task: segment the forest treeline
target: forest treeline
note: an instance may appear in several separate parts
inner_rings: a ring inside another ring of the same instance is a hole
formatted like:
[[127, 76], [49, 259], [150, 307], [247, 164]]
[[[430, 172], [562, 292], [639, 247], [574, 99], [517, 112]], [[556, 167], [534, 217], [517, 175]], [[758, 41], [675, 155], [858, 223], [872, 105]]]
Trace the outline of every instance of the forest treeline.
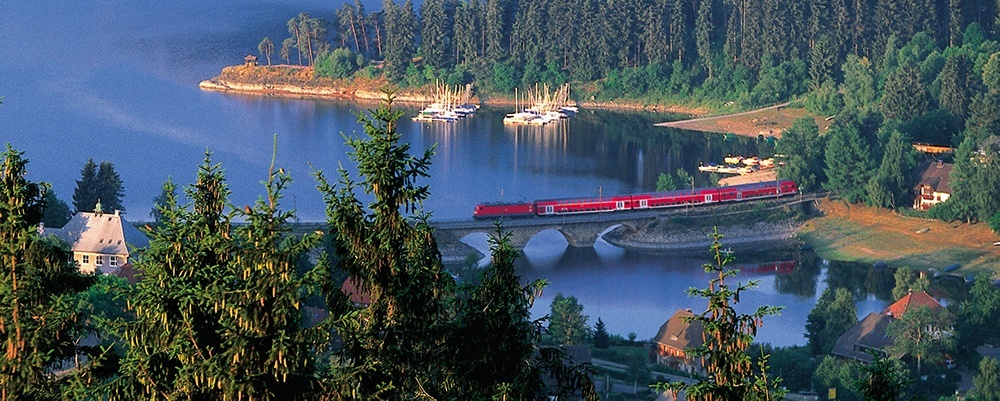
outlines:
[[[994, 31], [997, 3], [990, 0], [752, 0], [426, 0], [417, 10], [410, 0], [402, 4], [385, 0], [381, 11], [367, 12], [361, 2], [346, 4], [332, 16], [300, 15], [288, 21], [290, 37], [282, 42], [280, 54], [286, 62], [310, 64], [317, 53], [316, 66], [337, 64], [338, 78], [360, 70], [366, 77], [381, 74], [399, 84], [416, 85], [439, 78], [453, 85], [475, 81], [481, 88], [505, 93], [541, 82], [556, 86], [568, 81], [595, 85], [594, 93], [602, 97], [647, 97], [680, 100], [694, 95], [704, 101], [740, 101], [754, 105], [774, 103], [843, 79], [842, 64], [852, 55], [868, 59], [877, 66], [921, 32], [939, 49], [969, 45], [976, 51]], [[998, 49], [995, 42], [983, 49], [987, 58]], [[381, 69], [369, 65], [369, 60], [377, 60]], [[930, 85], [936, 74], [923, 76]], [[329, 59], [335, 49], [341, 49], [336, 58]]]
[[[417, 11], [412, 2], [383, 1], [383, 10], [368, 13], [360, 2], [344, 5], [329, 21], [303, 14], [288, 21], [290, 37], [283, 42], [281, 57], [287, 62], [309, 64], [315, 53], [315, 75], [339, 78], [382, 76], [400, 86], [418, 86], [437, 80], [453, 85], [474, 82], [481, 91], [505, 94], [540, 83], [555, 85], [573, 81], [578, 95], [602, 100], [623, 98], [655, 103], [762, 106], [789, 100], [833, 121], [829, 130], [822, 132], [804, 121], [786, 132], [775, 153], [789, 156], [781, 175], [798, 181], [804, 190], [830, 189], [849, 201], [893, 208], [905, 207], [912, 199], [912, 171], [920, 158], [906, 146], [919, 142], [959, 147], [952, 182], [955, 198], [931, 214], [944, 220], [989, 221], [1000, 231], [1000, 201], [986, 196], [1000, 186], [995, 150], [987, 138], [1000, 132], [1000, 45], [996, 40], [997, 2], [982, 0], [519, 0], [426, 0]], [[267, 54], [267, 38], [259, 49]]]

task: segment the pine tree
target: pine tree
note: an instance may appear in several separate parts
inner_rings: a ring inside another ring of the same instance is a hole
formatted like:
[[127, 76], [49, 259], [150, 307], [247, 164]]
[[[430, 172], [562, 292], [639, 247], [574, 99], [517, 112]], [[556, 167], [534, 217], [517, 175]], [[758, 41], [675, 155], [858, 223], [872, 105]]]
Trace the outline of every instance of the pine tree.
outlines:
[[45, 192], [45, 206], [42, 221], [45, 227], [58, 228], [62, 227], [71, 219], [72, 214], [67, 203], [58, 198], [53, 190], [50, 189]]
[[599, 317], [594, 329], [593, 344], [595, 348], [604, 349], [608, 348], [610, 345], [610, 336], [602, 320]]
[[422, 5], [420, 14], [422, 21], [420, 32], [420, 49], [426, 64], [437, 69], [445, 67], [450, 59], [448, 51], [451, 46], [449, 32], [446, 28], [447, 20], [447, 15], [445, 11], [443, 0], [425, 0]]
[[827, 189], [835, 192], [848, 202], [855, 203], [864, 200], [866, 193], [865, 189], [874, 170], [874, 166], [869, 148], [865, 144], [858, 131], [858, 127], [853, 123], [838, 123], [831, 126], [825, 150], [826, 175], [829, 180], [823, 185]]
[[102, 210], [106, 212], [112, 212], [117, 211], [124, 212], [125, 208], [122, 204], [125, 195], [124, 190], [123, 183], [117, 172], [115, 172], [113, 164], [107, 161], [102, 161], [99, 166], [96, 178], [98, 199], [102, 205]]
[[907, 64], [890, 74], [886, 81], [884, 92], [880, 102], [882, 111], [886, 118], [907, 122], [931, 110], [931, 99], [921, 79], [920, 70], [916, 65]]
[[893, 130], [885, 149], [881, 164], [877, 172], [870, 180], [877, 182], [878, 190], [868, 192], [870, 203], [877, 207], [888, 207], [893, 209], [904, 204], [904, 200], [910, 196], [910, 180], [911, 172], [916, 166], [917, 156], [907, 135], [898, 130]]
[[971, 104], [969, 117], [966, 121], [966, 131], [965, 135], [971, 137], [977, 143], [985, 139], [991, 135], [995, 135], [1000, 132], [1000, 91], [996, 90], [990, 90], [974, 96]]
[[210, 154], [206, 154], [195, 183], [185, 190], [190, 205], [180, 205], [174, 194], [173, 184], [168, 181], [164, 188], [168, 196], [161, 210], [163, 220], [160, 227], [149, 232], [150, 238], [149, 246], [136, 262], [136, 269], [142, 272], [143, 278], [129, 293], [129, 308], [135, 320], [122, 323], [122, 338], [126, 349], [118, 376], [110, 391], [114, 399], [169, 398], [222, 399], [224, 393], [223, 385], [228, 378], [225, 368], [233, 361], [221, 361], [212, 357], [223, 352], [224, 332], [222, 322], [225, 309], [218, 298], [237, 277], [232, 273], [233, 242], [230, 224], [232, 215], [227, 209], [229, 192], [220, 166], [212, 164]]
[[978, 92], [979, 82], [977, 75], [973, 73], [972, 61], [963, 54], [956, 54], [947, 58], [938, 78], [940, 82], [940, 93], [939, 100], [940, 108], [949, 112], [962, 126], [969, 115], [973, 96]]
[[395, 4], [392, 0], [384, 0], [385, 45], [383, 52], [385, 63], [383, 68], [388, 79], [399, 82], [404, 78], [407, 69], [410, 65], [412, 60], [416, 26], [416, 18], [413, 14], [412, 2], [408, 0], [403, 7]]
[[454, 339], [454, 348], [458, 351], [456, 365], [461, 384], [456, 399], [502, 399], [504, 395], [512, 399], [534, 399], [542, 387], [541, 372], [534, 363], [525, 363], [534, 360], [535, 347], [540, 337], [540, 321], [530, 321], [530, 308], [536, 296], [547, 283], [543, 280], [537, 280], [522, 286], [521, 281], [515, 271], [514, 262], [519, 251], [509, 243], [509, 234], [502, 234], [502, 228], [498, 225], [496, 234], [490, 236], [492, 263], [483, 274], [481, 283], [468, 291], [468, 295], [459, 297], [458, 308], [457, 334]]
[[313, 233], [298, 237], [292, 235], [289, 221], [294, 219], [294, 212], [280, 210], [281, 193], [292, 179], [281, 169], [274, 169], [274, 159], [266, 185], [267, 196], [258, 200], [253, 208], [246, 207], [240, 215], [246, 223], [235, 230], [233, 268], [228, 281], [221, 283], [222, 292], [212, 291], [216, 308], [222, 311], [220, 322], [224, 334], [219, 353], [213, 356], [213, 365], [225, 367], [219, 386], [224, 399], [251, 399], [272, 400], [320, 398], [323, 392], [319, 382], [316, 362], [317, 352], [324, 349], [330, 338], [330, 325], [321, 324], [306, 328], [302, 320], [302, 308], [307, 297], [319, 293], [320, 285], [329, 281], [323, 266], [315, 267], [300, 278], [296, 272], [296, 266], [319, 242], [321, 234]]
[[76, 181], [77, 186], [74, 192], [73, 199], [73, 205], [76, 213], [81, 212], [89, 212], [93, 211], [99, 197], [97, 175], [97, 166], [91, 157], [85, 164], [81, 172], [81, 179]]
[[690, 351], [690, 356], [705, 358], [708, 377], [691, 384], [682, 382], [658, 383], [655, 387], [659, 390], [684, 391], [689, 398], [699, 400], [759, 400], [780, 399], [784, 392], [779, 388], [780, 380], [768, 376], [767, 356], [762, 356], [755, 370], [751, 356], [745, 352], [751, 346], [763, 317], [778, 314], [781, 307], [762, 305], [752, 314], [738, 314], [734, 306], [739, 303], [741, 294], [758, 286], [758, 281], [750, 281], [745, 284], [739, 283], [734, 287], [726, 283], [726, 279], [737, 275], [738, 270], [726, 268], [733, 260], [733, 254], [722, 252], [721, 236], [716, 228], [712, 235], [713, 241], [712, 250], [714, 262], [703, 265], [706, 273], [714, 274], [707, 289], [688, 289], [689, 295], [705, 298], [708, 302], [708, 307], [702, 314], [694, 316], [690, 320], [700, 322], [704, 328], [705, 344]]
[[[350, 137], [345, 140], [353, 150], [348, 155], [358, 166], [361, 182], [355, 182], [344, 168], [340, 170], [340, 179], [336, 186], [330, 184], [321, 173], [316, 175], [328, 206], [328, 222], [337, 252], [337, 270], [347, 272], [354, 283], [370, 295], [371, 305], [364, 309], [334, 316], [339, 321], [337, 329], [344, 342], [339, 353], [341, 364], [334, 369], [334, 388], [362, 399], [399, 399], [421, 394], [439, 398], [445, 391], [446, 378], [455, 376], [446, 363], [447, 318], [444, 302], [454, 281], [444, 270], [432, 231], [420, 206], [429, 194], [428, 187], [418, 184], [416, 180], [427, 175], [432, 149], [419, 156], [410, 156], [410, 144], [402, 143], [395, 122], [403, 113], [392, 109], [392, 93], [386, 93], [390, 101], [360, 119], [367, 138]], [[360, 189], [374, 199], [365, 207], [355, 193]], [[338, 313], [336, 305], [330, 305], [331, 313]]]
[[713, 28], [712, 19], [712, 0], [701, 0], [699, 3], [697, 17], [695, 23], [696, 48], [699, 58], [707, 73], [708, 79], [712, 79], [713, 75], [712, 54], [712, 38], [711, 36]]
[[978, 164], [976, 160], [976, 144], [972, 135], [966, 135], [955, 152], [955, 162], [949, 178], [953, 193], [948, 202], [948, 208], [953, 211], [953, 217], [970, 223], [976, 220], [977, 216], [974, 201], [974, 192], [978, 190], [976, 177], [978, 168]]
[[25, 179], [27, 162], [21, 154], [8, 145], [3, 153], [0, 168], [0, 263], [3, 267], [3, 273], [0, 277], [0, 340], [5, 350], [4, 357], [0, 359], [0, 400], [55, 400], [64, 398], [62, 392], [74, 375], [60, 377], [52, 374], [59, 364], [72, 361], [80, 352], [76, 341], [84, 335], [77, 297], [94, 282], [93, 276], [83, 276], [77, 268], [70, 253], [59, 244], [37, 234], [37, 225], [43, 216], [45, 184], [34, 183]]

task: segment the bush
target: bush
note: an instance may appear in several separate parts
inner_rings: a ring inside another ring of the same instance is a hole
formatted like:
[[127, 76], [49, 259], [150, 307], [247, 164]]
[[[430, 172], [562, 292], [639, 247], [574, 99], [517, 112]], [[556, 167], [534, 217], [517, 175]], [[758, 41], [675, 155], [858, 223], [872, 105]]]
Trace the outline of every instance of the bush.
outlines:
[[323, 77], [337, 79], [342, 79], [350, 77], [358, 68], [357, 60], [360, 59], [347, 48], [338, 48], [331, 51], [324, 51], [315, 59], [314, 77]]
[[1000, 212], [998, 212], [994, 214], [988, 219], [988, 224], [992, 231], [996, 233], [1000, 234]]
[[493, 65], [492, 85], [495, 91], [502, 93], [509, 93], [513, 91], [517, 84], [517, 72], [513, 65], [503, 62], [498, 62]]

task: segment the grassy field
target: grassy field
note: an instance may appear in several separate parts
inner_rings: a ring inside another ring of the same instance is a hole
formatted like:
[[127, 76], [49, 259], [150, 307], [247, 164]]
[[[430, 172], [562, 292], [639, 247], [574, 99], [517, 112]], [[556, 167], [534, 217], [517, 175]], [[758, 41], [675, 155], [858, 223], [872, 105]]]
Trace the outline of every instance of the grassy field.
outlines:
[[953, 273], [963, 276], [987, 271], [995, 278], [1000, 277], [1000, 247], [992, 245], [999, 237], [984, 224], [947, 223], [939, 221], [902, 216], [898, 214], [859, 205], [848, 205], [841, 201], [823, 200], [818, 204], [823, 216], [806, 221], [798, 237], [811, 244], [822, 257], [835, 260], [873, 262], [882, 260], [894, 267], [907, 267], [920, 270], [940, 269], [951, 264], [958, 263], [962, 266]]

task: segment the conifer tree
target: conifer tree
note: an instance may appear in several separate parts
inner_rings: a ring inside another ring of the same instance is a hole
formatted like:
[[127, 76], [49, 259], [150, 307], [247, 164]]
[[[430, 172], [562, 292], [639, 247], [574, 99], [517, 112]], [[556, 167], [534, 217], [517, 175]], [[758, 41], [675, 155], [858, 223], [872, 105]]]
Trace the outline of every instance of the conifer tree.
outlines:
[[[877, 207], [888, 207], [894, 209], [904, 204], [904, 200], [910, 196], [910, 172], [915, 168], [917, 156], [907, 135], [898, 130], [893, 130], [889, 138], [881, 164], [876, 174], [870, 179], [868, 196], [870, 203]], [[878, 190], [871, 189], [878, 186]]]
[[721, 235], [716, 228], [711, 236], [714, 240], [711, 248], [714, 262], [703, 265], [706, 273], [714, 274], [707, 289], [690, 288], [688, 294], [704, 298], [709, 302], [706, 311], [689, 319], [703, 324], [705, 343], [701, 346], [687, 350], [692, 357], [705, 359], [708, 377], [693, 384], [682, 382], [660, 383], [653, 386], [661, 390], [684, 391], [689, 399], [711, 401], [734, 400], [761, 400], [780, 399], [784, 392], [779, 388], [780, 380], [768, 376], [767, 355], [759, 359], [757, 369], [754, 368], [751, 356], [746, 353], [752, 342], [765, 316], [779, 314], [781, 307], [763, 305], [751, 314], [738, 314], [734, 306], [739, 303], [741, 293], [756, 287], [759, 281], [750, 281], [745, 284], [739, 283], [735, 286], [726, 283], [726, 279], [737, 276], [738, 270], [726, 268], [733, 260], [733, 254], [722, 251]]
[[[338, 259], [336, 269], [348, 272], [351, 281], [370, 295], [371, 304], [366, 308], [338, 316], [337, 329], [343, 340], [338, 363], [333, 370], [334, 389], [359, 399], [404, 399], [418, 396], [442, 397], [446, 390], [447, 378], [454, 376], [446, 364], [447, 319], [444, 300], [455, 283], [444, 270], [436, 243], [421, 207], [429, 192], [429, 187], [417, 184], [418, 179], [427, 175], [432, 149], [419, 156], [411, 156], [409, 144], [401, 143], [401, 136], [396, 129], [396, 121], [403, 113], [392, 109], [392, 94], [386, 91], [389, 101], [360, 120], [367, 138], [347, 137], [346, 142], [353, 149], [348, 155], [358, 166], [361, 182], [356, 182], [345, 169], [340, 169], [340, 180], [332, 186], [320, 172], [316, 174], [327, 203], [327, 216]], [[365, 206], [355, 192], [359, 190], [371, 195], [372, 202]]]
[[602, 349], [608, 348], [610, 345], [610, 336], [602, 319], [601, 320], [599, 317], [594, 329], [593, 342], [594, 347]]
[[45, 184], [34, 183], [25, 179], [27, 162], [18, 151], [7, 145], [0, 163], [0, 263], [3, 273], [0, 277], [0, 343], [5, 351], [0, 360], [0, 400], [55, 400], [65, 398], [61, 393], [73, 376], [57, 376], [51, 373], [60, 368], [60, 363], [71, 362], [78, 353], [77, 340], [83, 336], [79, 307], [75, 299], [93, 283], [93, 277], [82, 275], [73, 261], [71, 254], [51, 239], [41, 237], [37, 232], [37, 225], [43, 214]]
[[85, 164], [81, 171], [81, 179], [76, 181], [77, 186], [73, 195], [73, 205], [76, 212], [92, 212], [98, 200], [98, 195], [97, 166], [91, 157]]
[[322, 395], [316, 364], [317, 355], [329, 341], [330, 326], [325, 323], [306, 328], [302, 320], [305, 298], [318, 293], [319, 286], [328, 280], [323, 266], [315, 267], [300, 278], [296, 272], [296, 266], [320, 240], [320, 233], [309, 233], [302, 237], [292, 236], [289, 221], [294, 219], [294, 211], [280, 210], [281, 193], [291, 179], [283, 169], [275, 169], [273, 160], [266, 186], [266, 198], [260, 198], [253, 208], [247, 207], [239, 214], [246, 223], [235, 230], [233, 268], [228, 281], [220, 284], [224, 291], [212, 293], [216, 308], [222, 311], [220, 323], [224, 334], [220, 352], [212, 357], [215, 364], [224, 368], [220, 387], [224, 399], [256, 399], [260, 400], [317, 399]]
[[112, 212], [116, 211], [124, 212], [126, 208], [121, 204], [125, 195], [124, 190], [123, 183], [119, 175], [115, 170], [113, 164], [107, 161], [102, 161], [99, 166], [96, 179], [98, 199], [102, 205], [102, 210], [106, 212]]
[[236, 277], [229, 271], [234, 249], [230, 224], [231, 214], [227, 209], [229, 191], [220, 166], [211, 162], [210, 154], [206, 154], [195, 183], [184, 190], [191, 204], [181, 205], [174, 194], [173, 184], [168, 181], [163, 190], [168, 195], [164, 206], [160, 209], [163, 219], [159, 228], [149, 231], [150, 238], [149, 247], [136, 260], [136, 269], [142, 272], [143, 278], [129, 294], [129, 309], [134, 315], [134, 321], [123, 322], [122, 337], [126, 349], [118, 377], [111, 390], [112, 398], [129, 399], [223, 399], [228, 362], [212, 358], [223, 351], [223, 308], [218, 297]]
[[831, 126], [828, 134], [829, 138], [825, 147], [825, 158], [827, 183], [823, 186], [827, 189], [835, 192], [848, 202], [855, 203], [864, 200], [866, 193], [865, 189], [874, 169], [874, 165], [870, 151], [859, 134], [857, 126], [853, 123], [841, 123]]
[[540, 321], [530, 321], [530, 307], [546, 282], [540, 279], [523, 286], [514, 268], [514, 262], [519, 251], [509, 243], [509, 234], [503, 234], [499, 225], [496, 234], [490, 236], [492, 264], [484, 271], [481, 283], [457, 301], [458, 327], [453, 346], [458, 351], [456, 367], [460, 378], [457, 399], [497, 399], [506, 396], [510, 399], [533, 399], [538, 395], [542, 385], [542, 373], [532, 361], [534, 357], [535, 347], [540, 337]]

